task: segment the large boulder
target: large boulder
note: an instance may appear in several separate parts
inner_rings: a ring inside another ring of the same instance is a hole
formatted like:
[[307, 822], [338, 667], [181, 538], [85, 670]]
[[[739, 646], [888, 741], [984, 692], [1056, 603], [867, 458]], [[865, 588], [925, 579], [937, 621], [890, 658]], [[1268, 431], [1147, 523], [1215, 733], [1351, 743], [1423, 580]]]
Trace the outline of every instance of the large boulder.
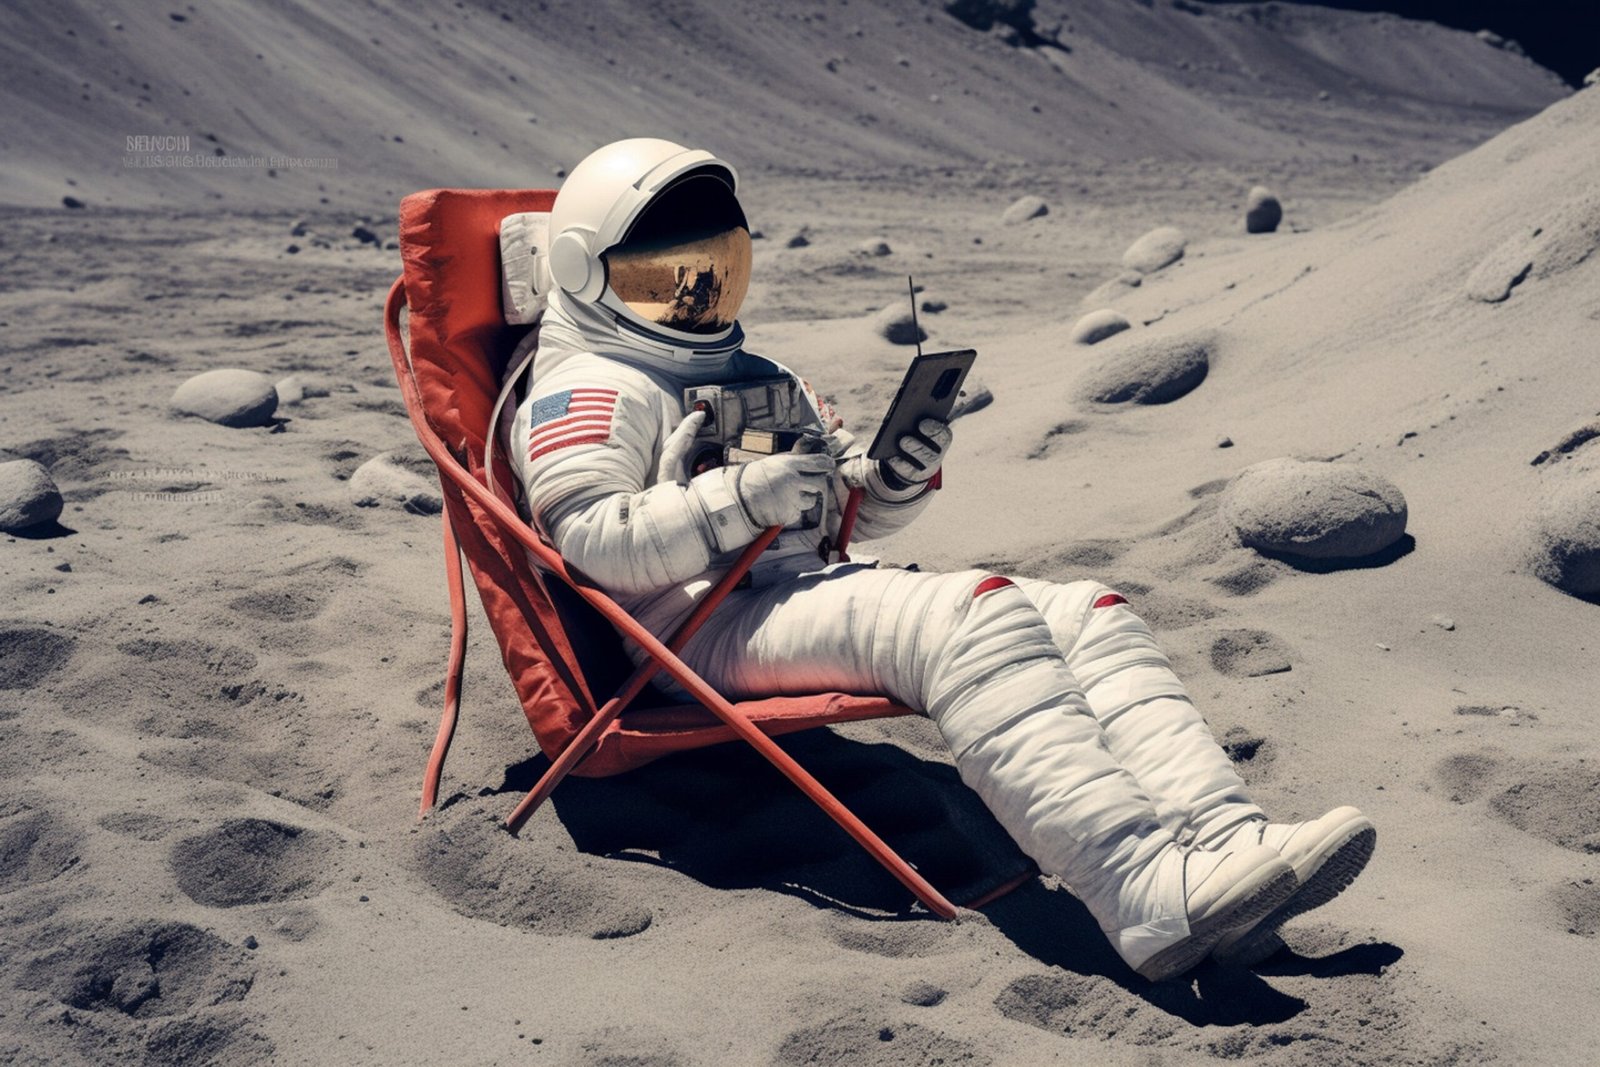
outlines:
[[1377, 473], [1354, 464], [1278, 458], [1258, 463], [1241, 471], [1224, 491], [1220, 511], [1245, 546], [1267, 553], [1323, 560], [1352, 559], [1370, 556], [1392, 546], [1404, 535], [1408, 515], [1405, 497], [1393, 483]]
[[1532, 570], [1542, 580], [1566, 592], [1581, 596], [1600, 594], [1600, 470], [1588, 470], [1565, 480], [1546, 495], [1532, 519]]
[[1106, 345], [1111, 352], [1106, 360], [1088, 372], [1078, 385], [1080, 398], [1094, 403], [1113, 404], [1164, 404], [1181, 398], [1199, 385], [1209, 372], [1213, 341], [1209, 335], [1170, 335], [1159, 338]]
[[62, 496], [47, 469], [34, 460], [13, 457], [8, 453], [0, 453], [0, 529], [9, 532], [19, 531], [53, 522], [60, 517], [63, 507]]
[[189, 379], [176, 389], [171, 399], [171, 405], [178, 412], [199, 417], [218, 424], [231, 427], [253, 427], [267, 425], [277, 408], [278, 398], [273, 381], [265, 375], [254, 371], [234, 368], [225, 368], [205, 372]]
[[1123, 265], [1142, 274], [1148, 274], [1159, 270], [1182, 258], [1186, 249], [1187, 239], [1181, 230], [1166, 225], [1150, 231], [1137, 240], [1127, 249], [1122, 258]]

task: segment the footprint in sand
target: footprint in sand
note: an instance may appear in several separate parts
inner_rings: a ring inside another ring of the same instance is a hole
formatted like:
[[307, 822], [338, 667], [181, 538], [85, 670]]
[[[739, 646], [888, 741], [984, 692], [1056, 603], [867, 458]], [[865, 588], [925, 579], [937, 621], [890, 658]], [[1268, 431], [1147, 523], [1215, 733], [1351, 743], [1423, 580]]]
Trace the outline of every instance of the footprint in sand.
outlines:
[[300, 622], [315, 618], [325, 607], [328, 591], [324, 583], [293, 582], [273, 588], [255, 590], [231, 600], [228, 605], [233, 611], [254, 619], [279, 622]]
[[1236, 726], [1226, 731], [1219, 741], [1223, 749], [1248, 784], [1255, 784], [1268, 777], [1276, 758], [1276, 747], [1269, 739], [1253, 733], [1242, 727]]
[[[430, 827], [416, 838], [416, 861], [424, 878], [461, 914], [509, 926], [521, 926], [544, 934], [608, 940], [642, 934], [655, 922], [652, 910], [631, 901], [629, 887], [615, 884], [638, 878], [633, 864], [589, 864], [568, 850], [555, 850], [535, 840], [540, 827], [534, 826], [519, 839], [507, 833], [481, 809], [473, 811], [470, 804], [458, 803], [429, 818]], [[636, 881], [630, 892], [637, 895]]]
[[1489, 749], [1449, 756], [1436, 765], [1434, 776], [1456, 803], [1468, 803], [1487, 796], [1489, 809], [1498, 818], [1519, 829], [1567, 849], [1585, 853], [1600, 853], [1600, 763], [1580, 758], [1551, 761], [1515, 760]]
[[919, 1024], [870, 1019], [865, 1013], [852, 1013], [815, 1025], [794, 1030], [785, 1037], [779, 1048], [774, 1062], [781, 1065], [849, 1065], [853, 1067], [899, 1067], [906, 1064], [960, 1064], [969, 1067], [981, 1067], [993, 1061], [966, 1042], [952, 1038]]
[[81, 835], [48, 809], [40, 798], [16, 797], [0, 802], [0, 893], [9, 892], [22, 887], [52, 880], [78, 864]]
[[74, 652], [76, 640], [70, 635], [34, 626], [12, 626], [0, 629], [0, 690], [20, 690], [31, 689], [66, 665]]
[[1517, 767], [1517, 781], [1490, 798], [1489, 805], [1492, 812], [1515, 827], [1565, 848], [1589, 854], [1600, 853], [1600, 764], [1580, 759], [1568, 759], [1552, 762], [1531, 762]]
[[1578, 936], [1593, 939], [1600, 933], [1600, 884], [1596, 884], [1595, 878], [1578, 879], [1556, 888], [1551, 895], [1556, 908], [1561, 926], [1570, 933]]
[[[63, 1039], [83, 1047], [115, 1050], [118, 1058], [142, 1046], [145, 1062], [254, 1064], [270, 1060], [274, 1046], [254, 1030], [252, 1018], [233, 1007], [247, 998], [256, 975], [245, 952], [210, 933], [185, 923], [147, 921], [128, 924], [88, 924], [48, 932], [52, 946], [26, 961], [18, 985], [53, 997], [63, 1010], [34, 1013], [20, 1024], [22, 1042], [60, 1050]], [[42, 1032], [67, 1027], [71, 1037]]]
[[572, 1062], [583, 1067], [681, 1067], [693, 1061], [685, 1057], [674, 1047], [671, 1038], [662, 1030], [636, 1025], [613, 1025], [589, 1032], [578, 1040], [579, 1054]]
[[1477, 800], [1488, 790], [1495, 776], [1509, 762], [1501, 753], [1486, 750], [1481, 752], [1462, 753], [1446, 757], [1437, 764], [1434, 770], [1434, 777], [1452, 802], [1463, 804]]
[[825, 933], [835, 944], [852, 951], [889, 958], [915, 958], [940, 954], [966, 947], [965, 939], [952, 938], [950, 930], [942, 924], [919, 921], [906, 922], [874, 921], [854, 917], [846, 914], [829, 912], [825, 921]]
[[152, 921], [125, 925], [83, 926], [60, 940], [60, 944], [28, 961], [21, 982], [24, 988], [48, 992], [67, 1006], [88, 1011], [114, 1011], [137, 1017], [181, 1014], [199, 1008], [243, 1000], [250, 990], [254, 975], [245, 952], [206, 931], [185, 923]]
[[1171, 1036], [1172, 1027], [1148, 1029], [1154, 1020], [1132, 997], [1105, 978], [1061, 972], [1025, 975], [1010, 982], [995, 998], [995, 1008], [1002, 1017], [1054, 1033], [1125, 1041], [1138, 1045], [1158, 1043]]
[[169, 862], [180, 889], [196, 902], [217, 907], [276, 902], [311, 897], [331, 884], [335, 839], [328, 834], [263, 819], [248, 818], [229, 820], [216, 829], [182, 839], [172, 849]]
[[1290, 650], [1284, 642], [1271, 633], [1252, 629], [1231, 629], [1223, 632], [1213, 641], [1210, 652], [1211, 665], [1221, 674], [1231, 677], [1257, 677], [1290, 671], [1292, 667]]

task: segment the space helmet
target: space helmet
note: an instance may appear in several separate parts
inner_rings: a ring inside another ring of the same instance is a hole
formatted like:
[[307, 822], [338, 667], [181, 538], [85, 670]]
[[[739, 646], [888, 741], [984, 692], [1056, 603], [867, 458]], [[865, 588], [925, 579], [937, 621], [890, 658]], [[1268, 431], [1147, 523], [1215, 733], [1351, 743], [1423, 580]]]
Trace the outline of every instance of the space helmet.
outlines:
[[590, 154], [571, 171], [551, 210], [549, 263], [552, 280], [566, 297], [608, 315], [620, 329], [665, 346], [687, 349], [715, 347], [735, 336], [738, 312], [749, 286], [752, 258], [751, 235], [736, 195], [737, 175], [733, 167], [710, 153], [656, 138], [632, 138], [611, 143]]

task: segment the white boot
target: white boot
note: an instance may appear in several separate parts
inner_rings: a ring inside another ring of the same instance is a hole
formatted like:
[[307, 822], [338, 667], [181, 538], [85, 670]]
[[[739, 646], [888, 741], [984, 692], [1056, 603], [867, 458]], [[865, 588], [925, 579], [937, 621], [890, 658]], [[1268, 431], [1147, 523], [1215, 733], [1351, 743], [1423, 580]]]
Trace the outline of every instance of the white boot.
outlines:
[[[1241, 928], [1249, 928], [1282, 904], [1298, 886], [1289, 865], [1272, 849], [1261, 846], [1247, 846], [1227, 851], [1183, 850], [1173, 845], [1157, 858], [1148, 877], [1157, 882], [1175, 882], [1180, 895], [1171, 910], [1182, 909], [1182, 918], [1104, 931], [1123, 959], [1141, 976], [1153, 982], [1176, 978], [1205, 959], [1220, 939]], [[1127, 886], [1120, 895], [1129, 896]]]
[[1258, 922], [1229, 932], [1216, 942], [1213, 954], [1220, 962], [1247, 967], [1267, 957], [1281, 944], [1275, 931], [1288, 920], [1331, 901], [1357, 878], [1374, 851], [1376, 835], [1375, 826], [1356, 807], [1342, 806], [1313, 821], [1279, 825], [1258, 819], [1233, 828], [1206, 844], [1207, 848], [1220, 849], [1262, 845], [1274, 850], [1293, 867], [1299, 889]]

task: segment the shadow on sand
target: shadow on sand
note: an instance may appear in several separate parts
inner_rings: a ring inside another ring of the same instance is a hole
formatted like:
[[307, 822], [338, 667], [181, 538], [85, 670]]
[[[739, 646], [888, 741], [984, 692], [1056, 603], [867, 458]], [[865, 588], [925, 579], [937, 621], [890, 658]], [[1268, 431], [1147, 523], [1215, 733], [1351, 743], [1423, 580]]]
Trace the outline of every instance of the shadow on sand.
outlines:
[[[628, 774], [607, 779], [568, 778], [549, 802], [579, 849], [586, 853], [670, 867], [712, 888], [778, 891], [865, 920], [894, 923], [929, 919], [928, 914], [811, 802], [747, 747], [724, 745], [664, 759]], [[950, 766], [920, 758], [893, 744], [851, 740], [824, 729], [780, 739], [780, 744], [948, 897], [962, 903], [1035, 869]], [[1035, 878], [982, 908], [986, 918], [1022, 951], [1048, 967], [1109, 980], [1128, 993], [1193, 1026], [1269, 1025], [1293, 1019], [1308, 1002], [1272, 988], [1260, 975], [1329, 977], [1378, 973], [1403, 955], [1399, 947], [1381, 942], [1354, 946], [1322, 958], [1302, 957], [1285, 947], [1255, 969], [1258, 973], [1206, 963], [1179, 981], [1151, 983], [1133, 974], [1115, 953], [1086, 909], [1068, 892]], [[510, 766], [495, 793], [525, 793], [549, 764], [542, 756]]]

